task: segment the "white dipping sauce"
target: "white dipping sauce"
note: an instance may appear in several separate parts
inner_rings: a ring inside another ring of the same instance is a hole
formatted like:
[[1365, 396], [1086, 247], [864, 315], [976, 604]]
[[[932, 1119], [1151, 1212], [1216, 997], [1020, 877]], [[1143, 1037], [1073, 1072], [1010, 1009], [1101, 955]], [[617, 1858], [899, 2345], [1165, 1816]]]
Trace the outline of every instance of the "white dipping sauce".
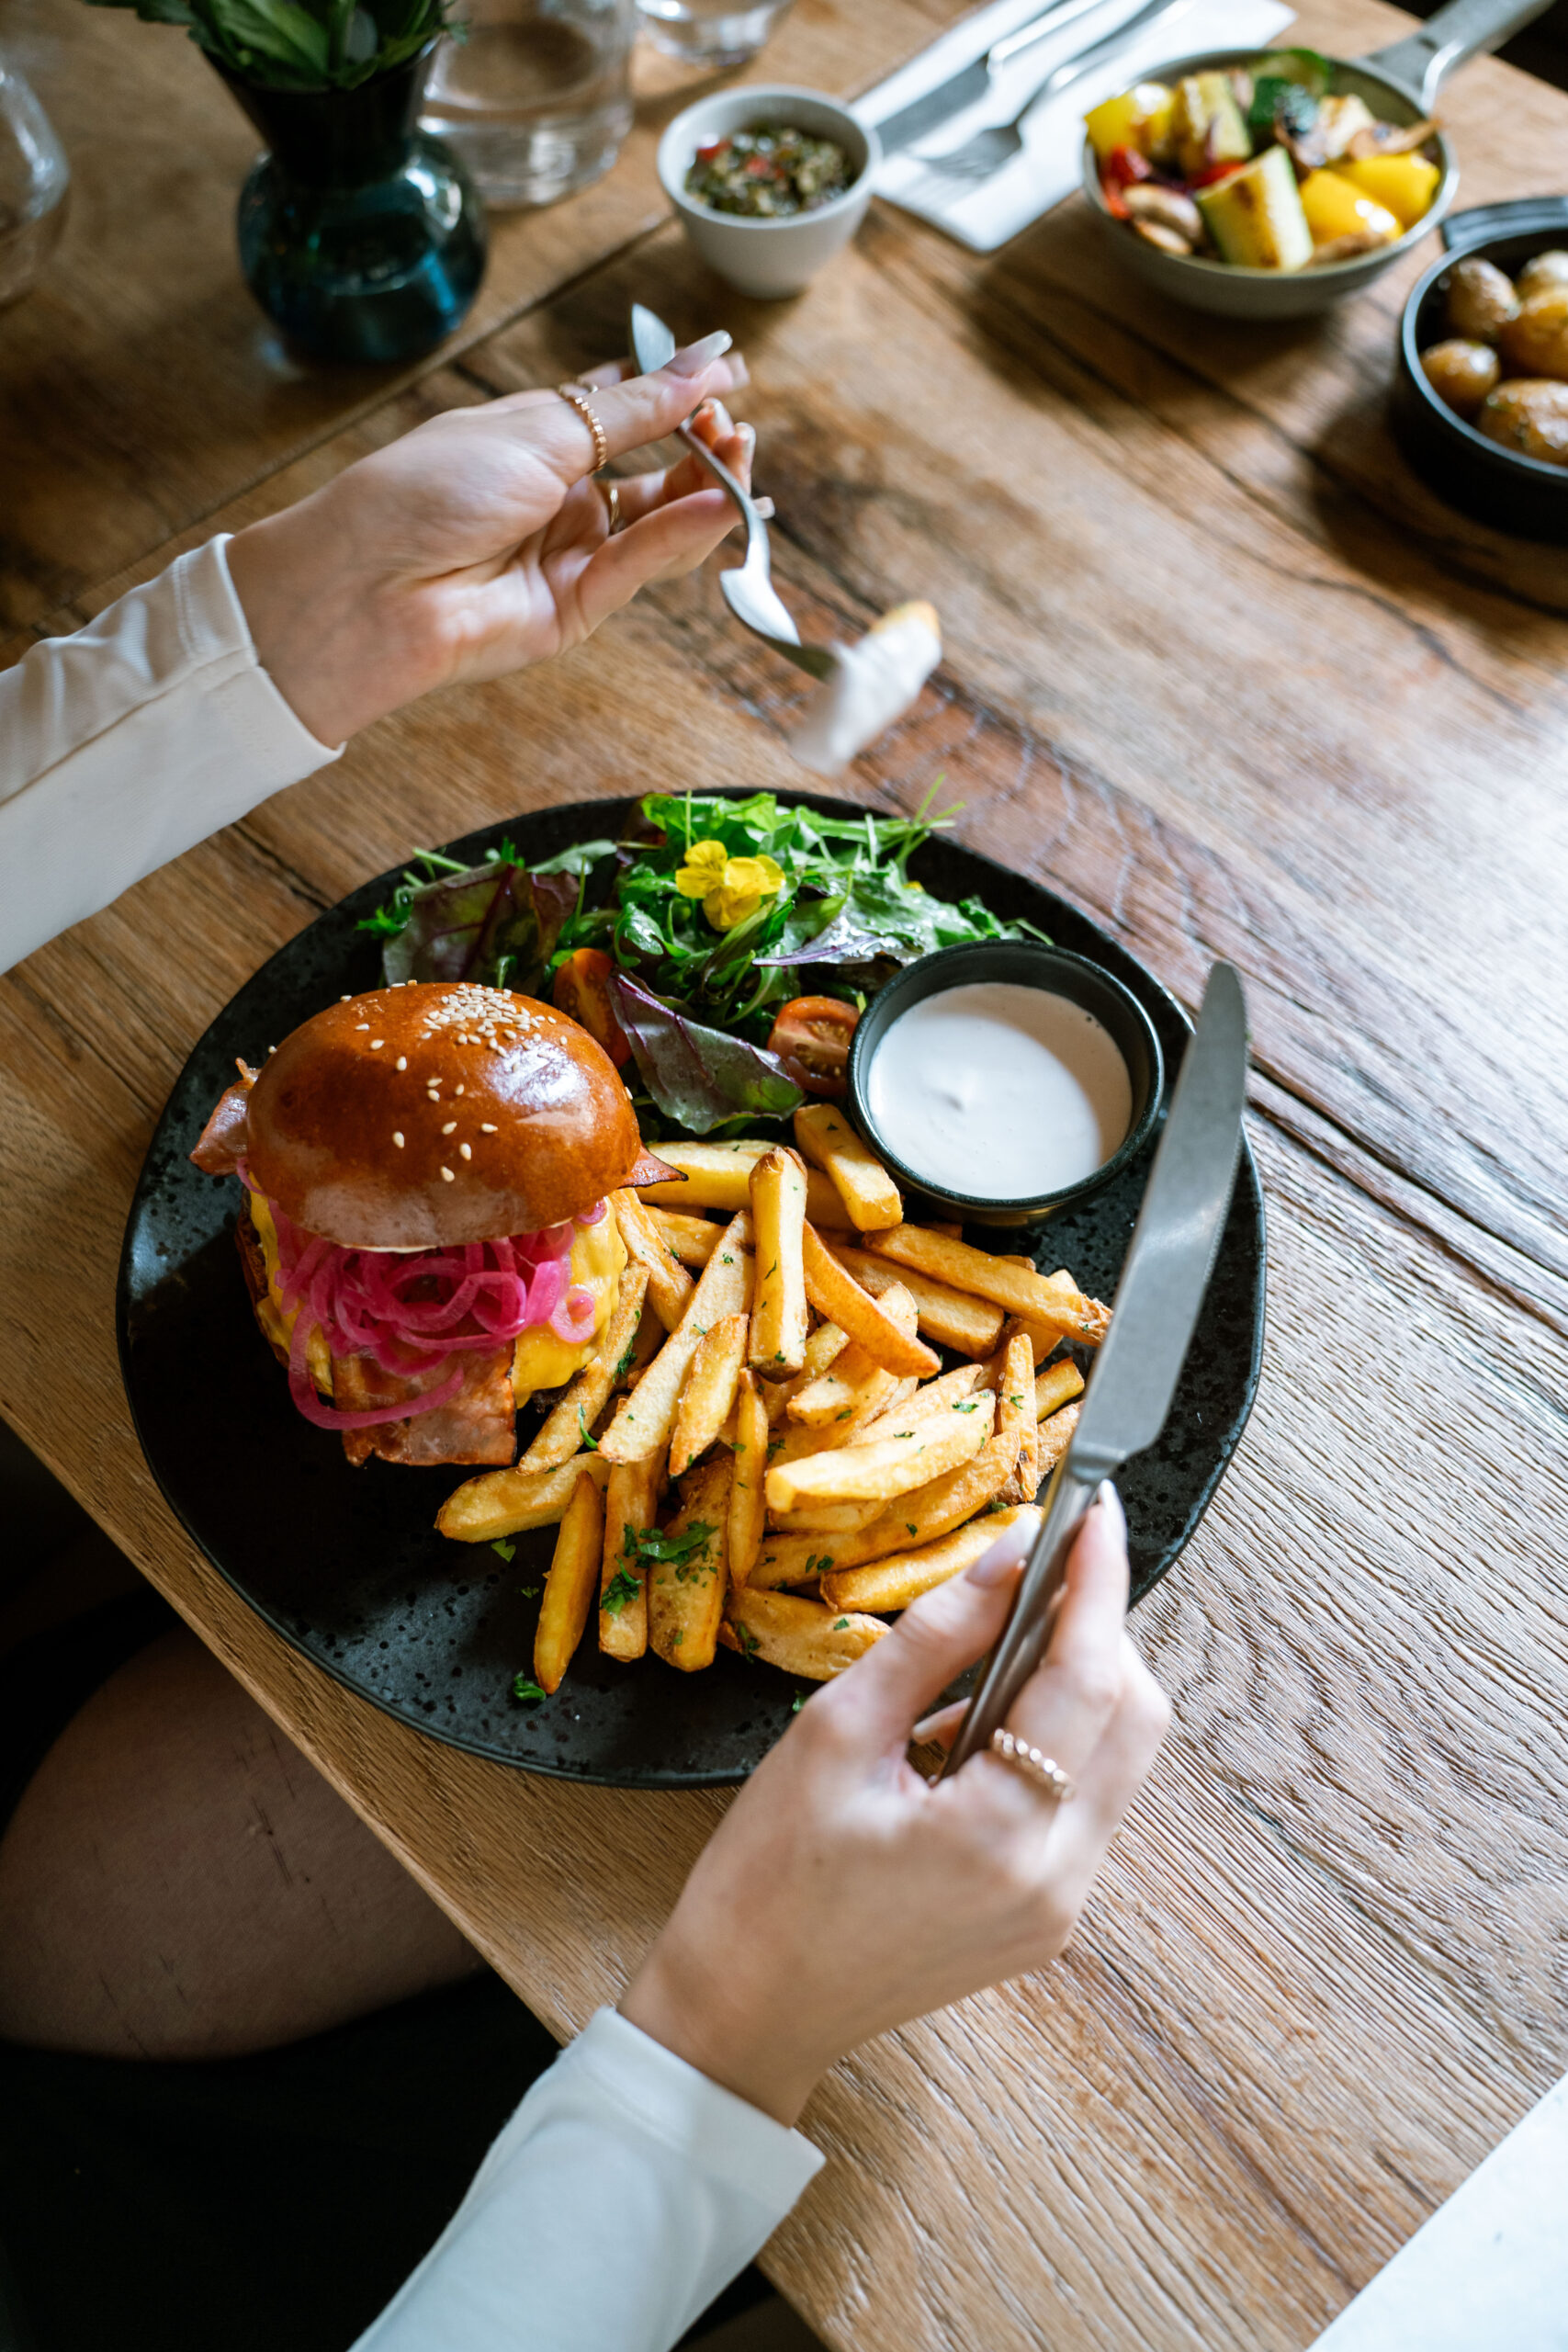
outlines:
[[1088, 1178], [1111, 1157], [1127, 1136], [1132, 1115], [1132, 1083], [1122, 1055], [1107, 1030], [1094, 1016], [1063, 995], [1019, 984], [984, 981], [929, 995], [892, 1022], [874, 1051], [866, 1081], [869, 1108], [886, 1148], [913, 1172], [947, 1191], [998, 1202], [1038, 1198]]

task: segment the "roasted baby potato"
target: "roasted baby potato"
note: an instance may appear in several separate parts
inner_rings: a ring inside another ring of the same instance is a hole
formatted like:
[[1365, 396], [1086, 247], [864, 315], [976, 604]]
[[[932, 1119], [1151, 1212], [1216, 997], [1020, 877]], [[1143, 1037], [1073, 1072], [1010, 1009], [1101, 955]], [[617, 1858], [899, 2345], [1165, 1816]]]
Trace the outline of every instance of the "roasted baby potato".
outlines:
[[1475, 420], [1482, 432], [1504, 447], [1548, 464], [1568, 468], [1568, 384], [1561, 380], [1519, 379], [1501, 384], [1487, 397]]
[[1472, 417], [1498, 382], [1500, 368], [1497, 354], [1488, 344], [1455, 337], [1435, 344], [1422, 354], [1421, 365], [1437, 395], [1461, 416]]
[[1568, 284], [1568, 250], [1551, 249], [1533, 257], [1522, 266], [1515, 282], [1517, 292], [1522, 301], [1551, 287]]
[[1457, 262], [1448, 281], [1447, 322], [1452, 336], [1495, 345], [1504, 326], [1516, 316], [1519, 306], [1512, 283], [1501, 270], [1486, 260], [1472, 257]]
[[1520, 303], [1514, 316], [1503, 323], [1496, 339], [1505, 364], [1511, 374], [1525, 377], [1568, 379], [1568, 286], [1549, 286]]

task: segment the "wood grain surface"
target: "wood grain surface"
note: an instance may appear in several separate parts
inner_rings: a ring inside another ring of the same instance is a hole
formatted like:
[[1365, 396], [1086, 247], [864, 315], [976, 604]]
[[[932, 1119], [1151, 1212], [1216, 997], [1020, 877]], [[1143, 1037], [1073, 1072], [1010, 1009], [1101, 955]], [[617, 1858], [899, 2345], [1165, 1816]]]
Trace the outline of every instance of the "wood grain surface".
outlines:
[[[703, 274], [638, 190], [637, 153], [601, 189], [525, 226], [459, 356], [372, 390], [268, 375], [218, 241], [202, 246], [216, 323], [175, 320], [197, 398], [168, 413], [130, 376], [108, 453], [43, 393], [54, 372], [116, 370], [141, 298], [153, 345], [173, 314], [125, 269], [89, 346], [39, 312], [0, 358], [10, 449], [28, 497], [6, 514], [4, 613], [21, 632], [72, 627], [190, 541], [276, 507], [434, 409], [558, 377], [614, 346], [634, 287], [684, 329], [729, 323], [745, 349], [787, 595], [803, 616], [853, 625], [908, 592], [936, 597], [949, 656], [913, 715], [843, 782], [852, 796], [907, 810], [941, 777], [964, 839], [1076, 898], [1190, 1001], [1215, 953], [1246, 972], [1257, 1041], [1252, 1123], [1271, 1215], [1270, 1340], [1263, 1389], [1243, 1450], [1196, 1544], [1138, 1617], [1138, 1636], [1176, 1703], [1177, 1727], [1065, 1963], [873, 2045], [834, 2074], [807, 2119], [831, 2160], [765, 2262], [827, 2342], [862, 2351], [1287, 2351], [1305, 2345], [1564, 2067], [1564, 1429], [1568, 1341], [1561, 961], [1568, 927], [1568, 555], [1511, 542], [1450, 514], [1404, 472], [1382, 423], [1399, 277], [1326, 322], [1249, 333], [1134, 296], [1076, 202], [982, 261], [886, 209], [799, 302], [749, 306]], [[541, 804], [706, 775], [768, 786], [798, 780], [782, 741], [800, 682], [726, 623], [711, 576], [663, 590], [547, 670], [409, 710], [0, 981], [0, 1408], [558, 2033], [624, 1983], [719, 1812], [719, 1799], [570, 1789], [444, 1750], [348, 1697], [266, 1633], [187, 1544], [156, 1495], [130, 1430], [114, 1358], [111, 1291], [125, 1208], [150, 1129], [191, 1041], [259, 961], [341, 893], [420, 845]], [[1472, 199], [1535, 191], [1561, 179], [1568, 99], [1483, 61], [1444, 98]], [[849, 88], [927, 37], [939, 11], [802, 1], [768, 69]], [[1301, 29], [1336, 52], [1371, 49], [1405, 21], [1371, 0], [1321, 0]], [[223, 149], [196, 60], [187, 169], [210, 191], [244, 163], [245, 134]], [[147, 129], [118, 130], [90, 169], [166, 207]], [[158, 33], [79, 12], [130, 74]], [[85, 321], [91, 288], [67, 272], [57, 300]]]

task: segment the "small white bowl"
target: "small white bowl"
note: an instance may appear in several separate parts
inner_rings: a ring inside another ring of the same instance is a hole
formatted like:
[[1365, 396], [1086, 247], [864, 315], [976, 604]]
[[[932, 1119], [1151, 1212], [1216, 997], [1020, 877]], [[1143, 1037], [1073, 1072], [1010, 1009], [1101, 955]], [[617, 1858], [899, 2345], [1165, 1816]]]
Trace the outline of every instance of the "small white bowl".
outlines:
[[[660, 139], [657, 160], [659, 175], [691, 242], [709, 266], [744, 294], [766, 300], [797, 294], [819, 267], [847, 244], [864, 217], [882, 155], [878, 135], [845, 107], [818, 92], [784, 85], [750, 85], [714, 93], [685, 109], [670, 124]], [[774, 123], [833, 140], [844, 150], [853, 178], [845, 192], [816, 209], [783, 218], [755, 219], [716, 211], [688, 196], [683, 183], [699, 147], [717, 136]]]

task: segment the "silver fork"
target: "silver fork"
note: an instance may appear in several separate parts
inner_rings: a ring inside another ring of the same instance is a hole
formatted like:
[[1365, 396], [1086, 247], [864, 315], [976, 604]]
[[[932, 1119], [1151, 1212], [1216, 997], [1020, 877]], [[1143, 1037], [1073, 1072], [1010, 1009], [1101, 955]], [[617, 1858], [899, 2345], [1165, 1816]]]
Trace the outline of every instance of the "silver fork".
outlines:
[[[771, 582], [771, 551], [766, 524], [758, 505], [686, 421], [677, 428], [677, 435], [727, 491], [746, 523], [746, 554], [742, 566], [721, 572], [719, 585], [732, 612], [741, 623], [795, 666], [818, 681], [834, 675], [842, 665], [831, 648], [802, 643], [797, 628]], [[633, 303], [630, 315], [630, 347], [638, 368], [647, 374], [665, 365], [677, 349], [675, 335], [647, 306]]]
[[1146, 5], [1085, 51], [1059, 64], [1032, 89], [1010, 122], [983, 128], [951, 152], [931, 156], [915, 151], [915, 158], [932, 171], [959, 179], [979, 181], [987, 178], [1009, 163], [1023, 149], [1022, 124], [1037, 105], [1058, 95], [1085, 74], [1125, 48], [1152, 22], [1183, 15], [1194, 0], [1146, 0]]

